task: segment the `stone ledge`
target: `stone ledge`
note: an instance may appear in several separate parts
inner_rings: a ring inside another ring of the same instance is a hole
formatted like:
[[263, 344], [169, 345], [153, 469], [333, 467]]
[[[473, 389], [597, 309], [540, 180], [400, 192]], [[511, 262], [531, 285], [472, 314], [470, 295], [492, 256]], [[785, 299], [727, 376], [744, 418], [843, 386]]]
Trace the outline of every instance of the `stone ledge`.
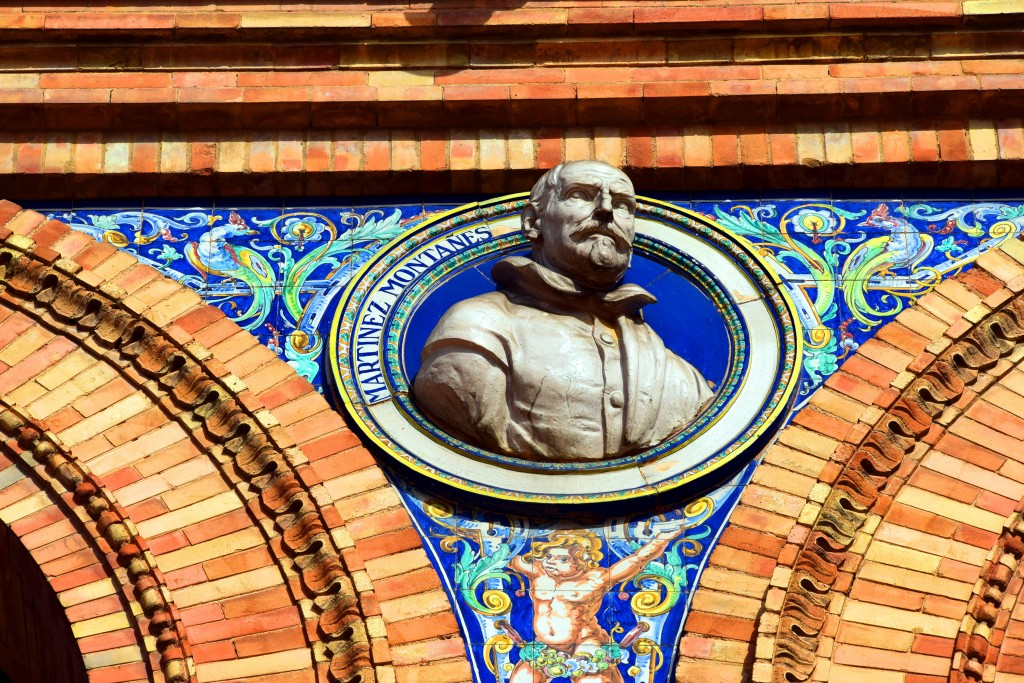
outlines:
[[337, 38], [340, 30], [348, 40], [387, 37], [429, 38], [555, 36], [562, 37], [635, 34], [670, 31], [741, 32], [787, 29], [848, 28], [884, 26], [941, 27], [986, 24], [1005, 24], [1015, 17], [1024, 18], [1024, 10], [1012, 0], [944, 0], [928, 2], [822, 2], [739, 5], [719, 0], [708, 2], [641, 2], [590, 8], [557, 7], [547, 3], [527, 3], [521, 8], [492, 10], [461, 7], [438, 7], [410, 9], [408, 5], [381, 6], [369, 13], [365, 8], [312, 13], [304, 9], [290, 11], [256, 4], [246, 11], [196, 11], [194, 7], [163, 6], [159, 12], [96, 11], [93, 7], [67, 7], [58, 12], [26, 12], [10, 17], [0, 17], [0, 35], [15, 40], [50, 38], [68, 39], [114, 37], [131, 32], [133, 38], [178, 38], [219, 36], [234, 40], [252, 38]]

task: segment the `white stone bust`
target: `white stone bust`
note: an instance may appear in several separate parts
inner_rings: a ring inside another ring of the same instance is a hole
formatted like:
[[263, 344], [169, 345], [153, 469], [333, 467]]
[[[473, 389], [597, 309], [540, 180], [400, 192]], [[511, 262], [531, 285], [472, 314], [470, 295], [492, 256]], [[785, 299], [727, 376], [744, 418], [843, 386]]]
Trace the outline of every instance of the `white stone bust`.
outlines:
[[419, 407], [442, 428], [470, 443], [492, 451], [534, 461], [584, 461], [616, 458], [657, 445], [692, 421], [713, 393], [702, 374], [670, 350], [643, 319], [641, 308], [657, 300], [637, 284], [619, 285], [631, 262], [636, 197], [630, 179], [618, 169], [598, 161], [570, 162], [551, 169], [536, 183], [522, 217], [522, 232], [532, 245], [531, 258], [511, 257], [498, 262], [491, 273], [500, 289], [454, 304], [439, 321], [422, 350], [422, 366], [414, 381], [414, 397]]

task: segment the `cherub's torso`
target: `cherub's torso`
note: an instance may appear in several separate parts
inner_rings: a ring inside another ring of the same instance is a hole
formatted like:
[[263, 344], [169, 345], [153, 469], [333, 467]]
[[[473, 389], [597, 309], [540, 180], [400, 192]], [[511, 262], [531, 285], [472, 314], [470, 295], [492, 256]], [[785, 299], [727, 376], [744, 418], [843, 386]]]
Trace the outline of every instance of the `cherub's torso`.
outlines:
[[571, 578], [556, 578], [540, 571], [532, 580], [530, 593], [534, 606], [534, 629], [537, 640], [557, 649], [570, 649], [580, 644], [596, 641], [604, 642], [608, 637], [596, 620], [597, 609], [603, 596], [605, 569], [594, 569]]

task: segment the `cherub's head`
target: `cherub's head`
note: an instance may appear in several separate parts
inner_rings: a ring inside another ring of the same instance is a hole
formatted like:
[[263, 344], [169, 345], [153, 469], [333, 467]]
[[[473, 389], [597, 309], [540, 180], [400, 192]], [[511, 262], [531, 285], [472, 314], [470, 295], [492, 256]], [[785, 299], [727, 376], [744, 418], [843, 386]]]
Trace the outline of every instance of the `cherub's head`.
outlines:
[[547, 541], [533, 543], [530, 551], [526, 556], [527, 560], [533, 562], [539, 560], [541, 568], [550, 576], [558, 578], [572, 576], [588, 569], [596, 568], [603, 556], [601, 550], [601, 540], [592, 532], [584, 530], [553, 531]]

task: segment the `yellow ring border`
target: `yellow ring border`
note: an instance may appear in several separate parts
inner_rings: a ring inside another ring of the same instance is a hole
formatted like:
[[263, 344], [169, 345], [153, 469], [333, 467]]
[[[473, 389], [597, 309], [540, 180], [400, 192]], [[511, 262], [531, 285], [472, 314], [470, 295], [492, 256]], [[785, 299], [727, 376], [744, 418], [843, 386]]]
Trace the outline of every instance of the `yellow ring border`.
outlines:
[[[344, 307], [340, 304], [335, 312], [330, 331], [330, 381], [333, 391], [342, 402], [348, 415], [356, 422], [363, 435], [394, 460], [420, 474], [445, 486], [477, 495], [506, 501], [536, 505], [569, 504], [596, 504], [632, 500], [654, 496], [680, 488], [736, 461], [754, 443], [770, 429], [776, 428], [781, 413], [788, 412], [793, 393], [797, 387], [803, 359], [804, 330], [793, 301], [783, 286], [783, 281], [746, 239], [732, 232], [703, 214], [660, 200], [638, 195], [636, 201], [663, 208], [698, 222], [706, 222], [743, 248], [776, 286], [777, 291], [793, 321], [795, 343], [792, 376], [777, 405], [748, 439], [729, 456], [707, 467], [698, 469], [669, 486], [655, 483], [644, 489], [629, 491], [613, 496], [567, 494], [556, 499], [529, 499], [511, 492], [507, 494], [483, 490], [472, 485], [436, 476], [425, 468], [396, 454], [373, 433], [359, 416], [347, 393], [342, 390], [336, 350], [336, 342]], [[427, 228], [455, 215], [501, 203], [529, 199], [528, 191], [506, 195], [481, 202], [468, 203], [444, 212], [424, 223], [420, 223], [383, 245], [382, 250], [408, 239]], [[342, 293], [339, 302], [348, 302], [366, 272], [376, 265], [376, 256], [363, 264], [352, 276]]]

